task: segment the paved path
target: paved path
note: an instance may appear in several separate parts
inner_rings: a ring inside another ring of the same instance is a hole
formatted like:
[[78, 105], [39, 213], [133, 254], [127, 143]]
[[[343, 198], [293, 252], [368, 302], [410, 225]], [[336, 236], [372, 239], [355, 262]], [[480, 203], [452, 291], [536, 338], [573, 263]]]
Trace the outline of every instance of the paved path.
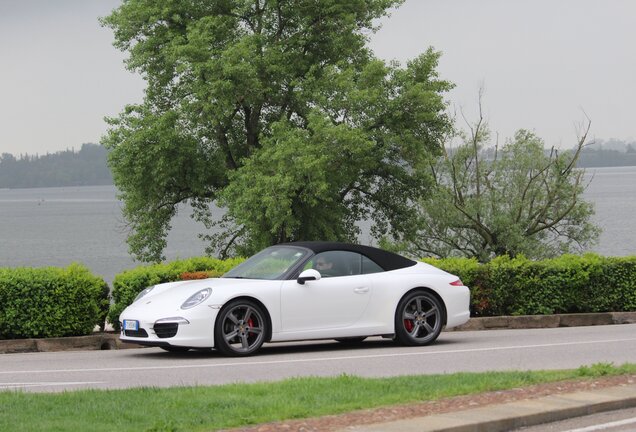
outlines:
[[[536, 426], [520, 428], [511, 432], [634, 432], [636, 429], [636, 407], [617, 410], [593, 414], [555, 422], [543, 424]], [[636, 392], [636, 387], [631, 391]]]
[[[601, 432], [622, 432], [633, 431], [636, 424], [631, 408], [636, 407], [636, 386], [630, 385], [599, 390], [547, 396], [539, 399], [526, 400], [430, 416], [364, 426], [354, 426], [338, 432], [470, 432], [475, 431], [502, 432], [514, 430], [520, 432], [527, 430], [524, 426], [540, 425], [530, 430], [537, 432]], [[611, 410], [622, 410], [610, 416], [613, 421], [597, 417], [592, 419], [583, 419], [579, 417]], [[553, 424], [561, 420], [574, 418], [566, 424]]]

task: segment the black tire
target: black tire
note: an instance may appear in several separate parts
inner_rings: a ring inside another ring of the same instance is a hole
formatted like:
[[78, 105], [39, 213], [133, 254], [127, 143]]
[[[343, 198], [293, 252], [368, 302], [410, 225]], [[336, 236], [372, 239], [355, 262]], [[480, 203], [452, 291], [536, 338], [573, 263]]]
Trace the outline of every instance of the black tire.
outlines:
[[226, 304], [220, 311], [215, 324], [214, 334], [215, 340], [215, 346], [221, 353], [231, 356], [248, 356], [254, 354], [262, 345], [268, 332], [268, 324], [265, 313], [261, 307], [253, 301], [246, 299], [237, 299]]
[[191, 349], [187, 347], [173, 346], [161, 346], [160, 348], [168, 352], [175, 353], [186, 352], [190, 350]]
[[397, 341], [403, 345], [412, 346], [421, 346], [429, 344], [435, 341], [441, 332], [443, 325], [444, 315], [444, 309], [438, 298], [429, 292], [422, 290], [416, 290], [404, 296], [398, 305], [395, 315], [395, 332]]
[[354, 337], [336, 338], [335, 340], [343, 344], [350, 345], [355, 345], [360, 343], [364, 341], [367, 337], [363, 337]]

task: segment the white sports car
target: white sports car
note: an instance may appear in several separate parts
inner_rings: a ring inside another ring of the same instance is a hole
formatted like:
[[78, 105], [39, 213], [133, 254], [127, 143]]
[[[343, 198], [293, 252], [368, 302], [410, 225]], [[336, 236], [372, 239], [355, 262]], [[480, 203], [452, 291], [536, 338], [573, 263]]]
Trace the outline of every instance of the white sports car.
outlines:
[[160, 347], [168, 351], [183, 351], [193, 348], [214, 348], [227, 355], [242, 356], [253, 354], [266, 342], [325, 339], [354, 342], [376, 335], [394, 338], [406, 345], [426, 345], [436, 340], [444, 326], [448, 328], [464, 324], [469, 318], [469, 290], [457, 277], [425, 263], [413, 261], [399, 255], [368, 246], [325, 242], [297, 242], [268, 247], [219, 278], [159, 284], [145, 289], [120, 315], [121, 341]]

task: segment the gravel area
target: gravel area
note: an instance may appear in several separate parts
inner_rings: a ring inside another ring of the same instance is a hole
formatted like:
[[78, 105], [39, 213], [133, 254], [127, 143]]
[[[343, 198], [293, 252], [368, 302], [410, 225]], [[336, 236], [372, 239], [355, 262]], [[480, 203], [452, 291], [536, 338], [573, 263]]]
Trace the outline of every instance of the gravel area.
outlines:
[[549, 395], [591, 390], [636, 383], [636, 375], [617, 376], [542, 384], [528, 387], [449, 398], [434, 401], [392, 406], [351, 412], [343, 414], [313, 418], [270, 423], [249, 427], [231, 429], [232, 432], [331, 432], [344, 429], [351, 426], [380, 423], [449, 412], [542, 397]]

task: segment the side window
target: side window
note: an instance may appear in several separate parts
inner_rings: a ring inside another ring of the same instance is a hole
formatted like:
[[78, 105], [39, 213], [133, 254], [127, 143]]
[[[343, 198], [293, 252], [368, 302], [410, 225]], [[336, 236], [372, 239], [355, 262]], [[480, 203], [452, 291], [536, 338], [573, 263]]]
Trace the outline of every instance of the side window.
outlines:
[[344, 251], [326, 251], [318, 254], [311, 259], [311, 267], [320, 272], [322, 277], [331, 277], [357, 275], [361, 274], [362, 255], [354, 252]]
[[383, 272], [384, 270], [377, 264], [366, 256], [362, 255], [362, 269], [361, 273], [363, 274], [367, 274]]

